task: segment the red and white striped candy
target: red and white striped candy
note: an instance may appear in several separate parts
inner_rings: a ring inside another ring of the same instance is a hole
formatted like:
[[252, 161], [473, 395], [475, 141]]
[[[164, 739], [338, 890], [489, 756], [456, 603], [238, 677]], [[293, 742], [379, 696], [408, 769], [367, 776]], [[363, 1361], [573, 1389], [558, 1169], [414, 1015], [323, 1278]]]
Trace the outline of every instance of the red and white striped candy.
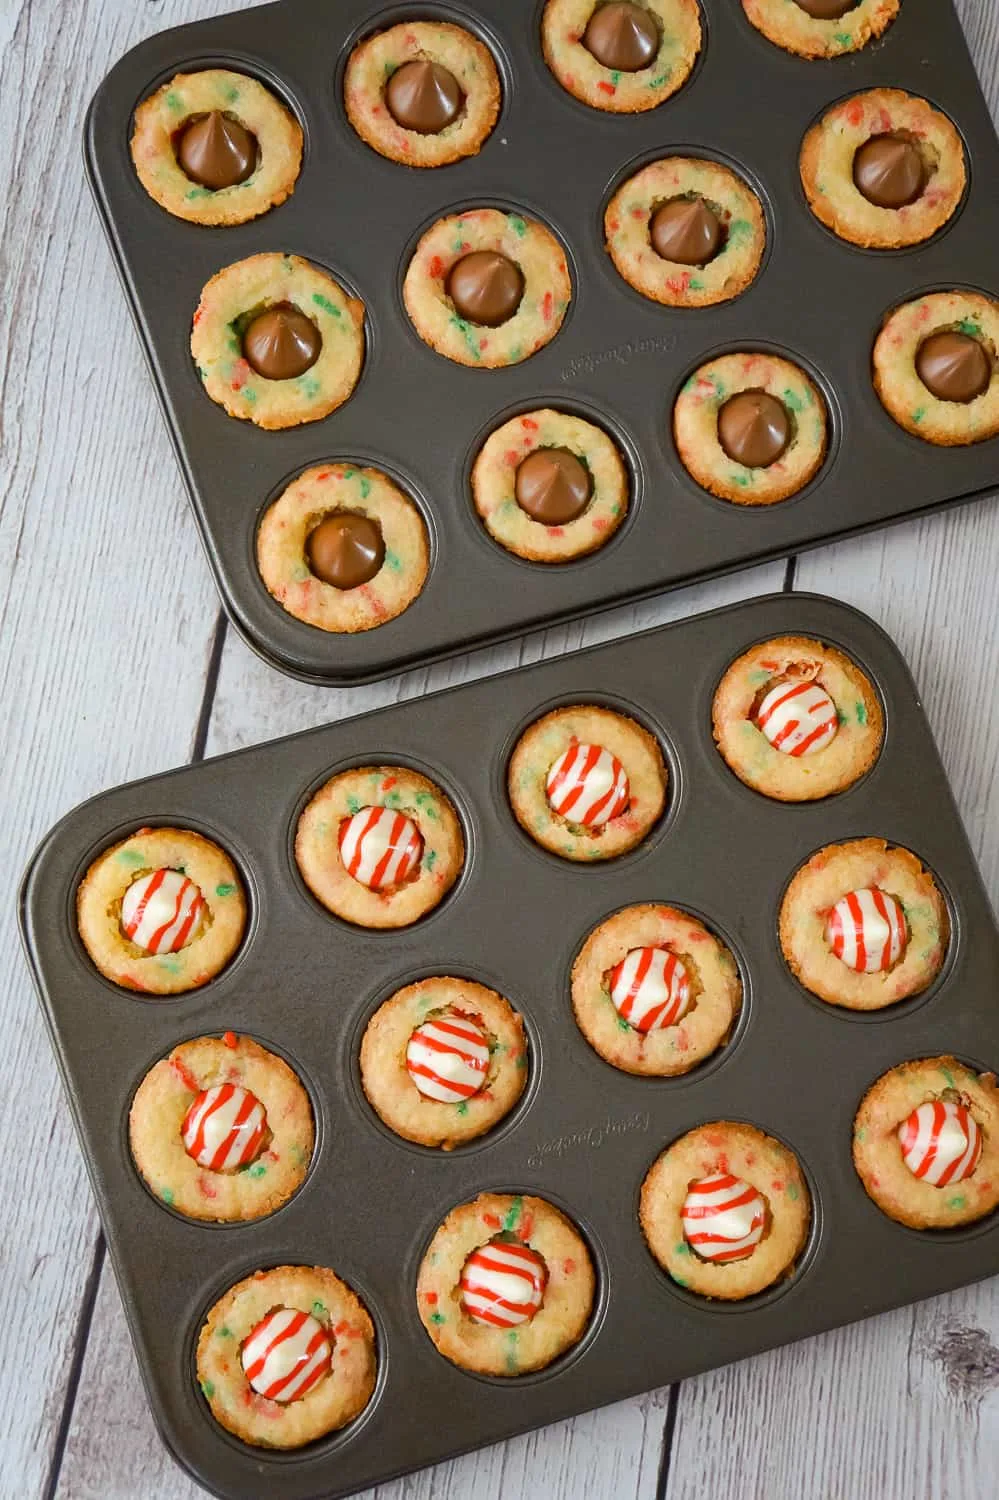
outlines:
[[125, 891], [122, 902], [121, 925], [125, 936], [152, 955], [180, 951], [193, 936], [205, 904], [201, 891], [196, 884], [176, 870], [160, 868], [134, 881]]
[[542, 1303], [547, 1271], [542, 1258], [527, 1245], [492, 1241], [470, 1253], [461, 1274], [460, 1287], [464, 1308], [474, 1322], [502, 1328], [511, 1328], [530, 1321]]
[[756, 724], [773, 747], [795, 757], [811, 754], [825, 748], [835, 736], [838, 726], [838, 714], [833, 701], [816, 681], [779, 682], [765, 695], [756, 713]]
[[915, 1176], [932, 1185], [940, 1187], [965, 1180], [975, 1170], [982, 1152], [982, 1132], [977, 1122], [965, 1105], [949, 1101], [928, 1101], [918, 1106], [898, 1128], [904, 1163]]
[[232, 1171], [253, 1161], [259, 1151], [267, 1129], [265, 1109], [253, 1093], [237, 1085], [225, 1083], [201, 1092], [190, 1106], [184, 1119], [181, 1134], [186, 1151], [200, 1166], [215, 1171]]
[[719, 1173], [691, 1183], [682, 1208], [683, 1233], [688, 1243], [703, 1259], [721, 1263], [747, 1258], [762, 1238], [765, 1220], [765, 1203], [759, 1192], [744, 1181], [728, 1173]]
[[486, 1034], [477, 1023], [459, 1015], [446, 1014], [426, 1021], [411, 1033], [406, 1052], [406, 1067], [417, 1089], [427, 1098], [446, 1103], [456, 1103], [474, 1096], [484, 1084], [489, 1061], [489, 1049]]
[[306, 1394], [329, 1371], [332, 1357], [332, 1344], [327, 1332], [315, 1318], [303, 1311], [281, 1307], [268, 1314], [253, 1330], [243, 1346], [240, 1357], [246, 1378], [254, 1390], [268, 1399], [288, 1403]]
[[856, 890], [843, 896], [832, 909], [826, 926], [826, 938], [834, 954], [849, 967], [860, 973], [870, 973], [889, 970], [901, 957], [907, 941], [907, 931], [904, 913], [898, 899], [875, 887]]
[[630, 791], [627, 775], [620, 761], [603, 747], [582, 742], [574, 742], [549, 768], [546, 784], [547, 797], [554, 811], [572, 823], [588, 826], [599, 826], [618, 816], [628, 806]]
[[691, 1002], [689, 977], [684, 963], [669, 950], [653, 947], [631, 949], [622, 961], [610, 972], [610, 994], [617, 1011], [631, 1026], [643, 1033], [672, 1026], [688, 1012]]
[[415, 823], [406, 815], [381, 806], [368, 806], [341, 822], [339, 833], [339, 847], [341, 859], [348, 873], [361, 883], [376, 891], [393, 887], [406, 881], [418, 867], [423, 854], [423, 839]]

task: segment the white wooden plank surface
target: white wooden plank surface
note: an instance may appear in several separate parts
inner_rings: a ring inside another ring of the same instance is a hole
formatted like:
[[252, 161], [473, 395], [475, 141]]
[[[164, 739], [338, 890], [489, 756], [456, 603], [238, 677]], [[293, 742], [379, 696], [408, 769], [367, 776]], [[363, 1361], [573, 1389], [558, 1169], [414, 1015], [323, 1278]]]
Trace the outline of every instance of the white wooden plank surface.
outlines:
[[[215, 616], [215, 602], [168, 448], [78, 167], [79, 124], [91, 90], [112, 60], [147, 32], [237, 6], [236, 0], [80, 0], [4, 0], [0, 7], [0, 185], [14, 184], [3, 204], [3, 285], [20, 282], [19, 295], [0, 304], [4, 441], [0, 454], [0, 584], [7, 789], [16, 814], [3, 831], [7, 868], [18, 871], [37, 836], [68, 806], [101, 786], [178, 763], [191, 751]], [[666, 1490], [669, 1496], [836, 1500], [857, 1496], [969, 1498], [994, 1492], [999, 1450], [999, 1283], [993, 1282], [683, 1384]], [[16, 1370], [15, 1396], [0, 1415], [0, 1497], [42, 1495], [59, 1431], [74, 1335], [93, 1258], [95, 1226], [79, 1157], [6, 913], [0, 932], [0, 1015], [12, 1044], [0, 1120], [22, 1148], [8, 1165], [6, 1201], [16, 1209], [0, 1243], [5, 1315], [0, 1331], [1, 1368]], [[988, 557], [996, 555], [999, 508], [985, 505], [801, 559], [797, 585], [840, 594], [884, 621], [912, 660], [993, 897], [999, 898], [997, 805], [995, 594]], [[779, 586], [779, 569], [751, 573], [349, 693], [316, 691], [277, 677], [228, 633], [207, 738], [211, 754]], [[605, 1496], [651, 1500], [656, 1494], [667, 1393], [657, 1392], [380, 1488], [377, 1500]], [[58, 1478], [59, 1496], [188, 1500], [199, 1492], [160, 1449], [142, 1396], [116, 1290], [104, 1266]], [[958, 0], [979, 69], [991, 87], [999, 77], [999, 16], [991, 0]], [[72, 299], [71, 340], [57, 350], [43, 334], [31, 362], [26, 351], [60, 290], [84, 286], [90, 300]], [[34, 1190], [44, 1152], [46, 1193]]]

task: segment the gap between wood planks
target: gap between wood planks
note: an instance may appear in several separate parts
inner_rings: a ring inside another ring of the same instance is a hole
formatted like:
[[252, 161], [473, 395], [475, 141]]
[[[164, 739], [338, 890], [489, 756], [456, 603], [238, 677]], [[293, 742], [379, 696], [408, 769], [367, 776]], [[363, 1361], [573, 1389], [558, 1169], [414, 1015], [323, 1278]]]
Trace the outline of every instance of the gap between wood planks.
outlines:
[[[55, 1500], [76, 1401], [107, 1249], [102, 1228], [97, 1235], [73, 1341], [72, 1355], [62, 1410], [53, 1448], [52, 1457], [42, 1494], [42, 1500]], [[214, 628], [203, 692], [195, 728], [188, 764], [194, 764], [203, 760], [228, 628], [225, 611], [219, 610]]]

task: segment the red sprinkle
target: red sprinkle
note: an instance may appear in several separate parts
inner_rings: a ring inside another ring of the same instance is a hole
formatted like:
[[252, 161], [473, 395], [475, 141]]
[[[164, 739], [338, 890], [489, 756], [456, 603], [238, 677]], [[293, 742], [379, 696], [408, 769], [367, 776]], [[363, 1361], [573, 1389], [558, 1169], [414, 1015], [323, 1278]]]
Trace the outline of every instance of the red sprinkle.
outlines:
[[612, 96], [616, 91], [616, 86], [606, 81], [601, 81], [597, 85], [598, 89]]
[[529, 431], [537, 431], [539, 427], [538, 421], [526, 416], [521, 418], [521, 425]]
[[482, 1214], [482, 1221], [488, 1227], [498, 1229], [501, 1227], [501, 1219], [494, 1213], [488, 1212]]
[[228, 1048], [235, 1049], [238, 1044], [236, 1034], [228, 1029], [223, 1036], [224, 1045]]
[[573, 1274], [576, 1268], [575, 1261], [571, 1258], [566, 1258], [563, 1263], [563, 1273], [568, 1276]]
[[427, 1304], [432, 1306], [437, 1304], [438, 1300], [438, 1294], [433, 1291], [429, 1291], [424, 1294], [424, 1299]]
[[850, 104], [846, 110], [846, 119], [851, 126], [859, 126], [863, 119], [863, 107], [860, 102], [855, 101]]
[[550, 290], [545, 293], [542, 305], [542, 314], [545, 322], [550, 322], [553, 314], [554, 301], [552, 292]]
[[444, 266], [442, 258], [438, 255], [434, 255], [430, 261], [428, 269], [431, 277], [438, 277], [443, 274]]

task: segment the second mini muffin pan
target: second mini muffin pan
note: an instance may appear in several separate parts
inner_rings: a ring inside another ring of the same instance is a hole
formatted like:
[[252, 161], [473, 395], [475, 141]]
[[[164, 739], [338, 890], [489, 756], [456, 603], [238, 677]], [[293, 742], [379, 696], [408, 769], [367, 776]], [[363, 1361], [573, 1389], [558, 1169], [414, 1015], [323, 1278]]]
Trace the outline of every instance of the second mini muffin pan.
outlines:
[[[880, 41], [832, 62], [809, 62], [779, 49], [752, 28], [736, 0], [702, 0], [702, 46], [690, 79], [670, 100], [642, 114], [619, 117], [580, 104], [559, 85], [541, 56], [541, 6], [530, 0], [372, 7], [363, 0], [285, 0], [163, 33], [130, 52], [102, 82], [87, 118], [86, 164], [223, 599], [242, 635], [277, 668], [329, 684], [362, 680], [982, 493], [999, 482], [999, 438], [955, 450], [935, 447], [895, 425], [872, 387], [871, 350], [885, 313], [927, 291], [965, 288], [996, 297], [999, 150], [956, 15], [943, 0], [907, 0]], [[191, 321], [202, 287], [222, 267], [261, 251], [290, 251], [324, 268], [366, 305], [364, 368], [354, 394], [328, 418], [280, 433], [229, 417], [206, 396], [190, 356]], [[339, 461], [381, 468], [417, 502], [430, 534], [430, 568], [424, 591], [402, 615], [361, 635], [329, 634], [289, 616], [268, 594], [257, 571], [255, 536], [268, 505], [307, 467]], [[882, 85], [920, 94], [955, 123], [967, 150], [968, 190], [953, 218], [934, 238], [904, 253], [864, 251], [839, 240], [810, 213], [799, 181], [798, 158], [803, 136], [834, 101]], [[135, 108], [175, 74], [209, 67], [246, 72], [266, 84], [300, 120], [306, 138], [302, 170], [290, 199], [251, 223], [205, 229], [169, 216], [142, 189], [129, 156]], [[417, 336], [403, 305], [402, 282], [419, 237], [440, 218], [476, 207], [496, 207], [541, 221], [565, 247], [573, 292], [562, 330], [532, 358], [509, 368], [470, 370], [436, 354]], [[603, 213], [613, 192], [642, 166], [666, 155], [703, 157], [730, 167], [758, 193], [764, 208], [768, 246], [756, 281], [732, 302], [701, 309], [674, 310], [645, 299], [618, 275], [604, 247]], [[803, 368], [829, 406], [829, 448], [817, 475], [792, 499], [759, 509], [715, 499], [695, 482], [678, 457], [670, 421], [675, 398], [692, 372], [710, 358], [745, 350], [780, 355]], [[549, 406], [601, 426], [618, 443], [628, 470], [631, 504], [623, 525], [600, 550], [571, 563], [524, 562], [490, 539], [469, 493], [472, 463], [489, 434], [511, 416]], [[356, 42], [401, 20], [437, 18], [464, 26], [490, 47], [504, 95], [497, 123], [477, 156], [437, 169], [411, 169], [377, 155], [350, 126], [343, 104], [343, 69]]]
[[[993, 1273], [999, 1253], [999, 1215], [948, 1231], [913, 1231], [887, 1218], [867, 1196], [851, 1162], [851, 1126], [862, 1097], [887, 1068], [948, 1053], [982, 1073], [999, 1065], [999, 936], [911, 677], [894, 646], [870, 620], [827, 599], [782, 594], [119, 788], [70, 813], [36, 853], [22, 891], [22, 922], [29, 957], [80, 1135], [156, 1421], [172, 1453], [212, 1492], [238, 1500], [338, 1497], [424, 1464]], [[310, 1093], [318, 1146], [303, 1187], [269, 1219], [220, 1227], [185, 1220], [145, 1189], [128, 1151], [127, 1116], [138, 1083], [182, 1039], [244, 1032], [289, 1062]], [[379, 1377], [366, 1411], [339, 1433], [287, 1454], [251, 1448], [217, 1426], [195, 1380], [195, 1342], [210, 1307], [242, 1276], [284, 1264], [328, 1266], [361, 1296], [374, 1322]], [[449, 1210], [483, 1192], [537, 1195], [561, 1208], [587, 1240], [598, 1279], [592, 1315], [579, 1345], [540, 1373], [493, 1379], [464, 1372], [437, 1353], [416, 1312], [417, 1266]], [[792, 1275], [756, 1296], [729, 1304], [708, 1300], [672, 1280], [650, 1255], [637, 1219], [642, 1180], [663, 1149], [699, 1124], [740, 1121], [769, 1133], [796, 1155], [813, 1201], [812, 1229]], [[871, 835], [911, 849], [932, 873], [949, 911], [949, 942], [940, 974], [923, 994], [867, 1016], [822, 1003], [795, 981], [777, 944], [778, 911], [790, 878], [822, 846]], [[693, 912], [736, 956], [745, 999], [731, 1038], [698, 1068], [675, 1078], [638, 1078], [605, 1064], [576, 1028], [570, 997], [571, 966], [592, 928], [621, 907], [651, 900]], [[77, 887], [94, 858], [139, 827], [160, 824], [198, 830], [232, 855], [246, 888], [249, 912], [243, 946], [217, 980], [177, 998], [138, 997], [104, 980], [88, 959], [74, 924]], [[364, 1098], [359, 1075], [360, 1042], [373, 1011], [400, 987], [435, 973], [474, 979], [506, 995], [525, 1020], [530, 1070], [522, 1099], [493, 1131], [446, 1154], [392, 1135]], [[789, 634], [834, 644], [866, 672], [884, 710], [885, 738], [878, 760], [849, 790], [820, 802], [785, 806], [753, 792], [730, 771], [711, 740], [711, 699], [728, 665], [753, 644]], [[396, 931], [366, 931], [333, 917], [310, 896], [294, 863], [295, 826], [310, 796], [337, 771], [371, 764], [412, 766], [447, 792], [463, 823], [466, 862], [455, 887], [423, 921]], [[511, 752], [526, 727], [561, 704], [599, 704], [634, 718], [659, 742], [670, 774], [665, 814], [634, 852], [598, 864], [572, 864], [540, 849], [517, 825], [505, 791]]]

